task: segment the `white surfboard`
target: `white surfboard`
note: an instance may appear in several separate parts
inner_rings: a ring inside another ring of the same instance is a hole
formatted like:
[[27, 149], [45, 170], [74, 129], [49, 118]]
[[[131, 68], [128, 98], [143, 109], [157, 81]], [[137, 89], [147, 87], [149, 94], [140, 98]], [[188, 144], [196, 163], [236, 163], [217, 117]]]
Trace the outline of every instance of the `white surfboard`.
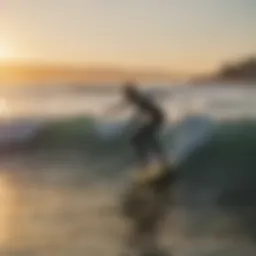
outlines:
[[[178, 123], [173, 129], [174, 135], [173, 133], [174, 138], [171, 145], [168, 145], [167, 149], [169, 149], [167, 153], [169, 157], [169, 162], [171, 166], [176, 166], [180, 164], [187, 159], [190, 155], [198, 150], [205, 144], [209, 142], [212, 136], [215, 129], [215, 125], [214, 121], [207, 117], [197, 116], [192, 116]], [[147, 169], [147, 171], [143, 170], [136, 170], [133, 177], [133, 181], [138, 184], [142, 184], [147, 183], [157, 178], [163, 174], [166, 170], [164, 167], [164, 170], [159, 162], [153, 159], [150, 165]]]
[[193, 153], [197, 150], [211, 139], [216, 126], [214, 121], [208, 117], [202, 116], [191, 116], [178, 124], [174, 129], [174, 135], [173, 133], [174, 138], [169, 148], [168, 154], [170, 157], [171, 163], [177, 165], [181, 163], [190, 156], [193, 151]]

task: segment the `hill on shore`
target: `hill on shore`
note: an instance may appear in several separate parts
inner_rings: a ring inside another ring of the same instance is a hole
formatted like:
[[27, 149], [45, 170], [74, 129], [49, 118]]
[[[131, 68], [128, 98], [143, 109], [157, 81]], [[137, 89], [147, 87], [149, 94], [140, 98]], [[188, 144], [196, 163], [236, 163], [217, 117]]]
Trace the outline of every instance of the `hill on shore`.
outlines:
[[256, 81], [256, 57], [249, 57], [251, 58], [244, 59], [239, 61], [235, 63], [229, 63], [222, 66], [217, 73], [216, 79], [231, 80], [239, 80]]

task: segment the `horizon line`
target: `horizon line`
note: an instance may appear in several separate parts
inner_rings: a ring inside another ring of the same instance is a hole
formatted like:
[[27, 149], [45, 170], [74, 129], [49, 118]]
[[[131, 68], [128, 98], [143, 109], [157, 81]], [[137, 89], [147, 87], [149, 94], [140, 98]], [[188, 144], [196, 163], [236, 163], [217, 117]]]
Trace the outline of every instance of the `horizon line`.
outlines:
[[201, 75], [207, 75], [215, 73], [218, 70], [216, 68], [210, 71], [195, 72], [184, 69], [184, 70], [172, 68], [153, 66], [148, 67], [144, 65], [135, 65], [115, 64], [109, 63], [109, 64], [102, 62], [88, 62], [80, 63], [76, 62], [60, 61], [28, 60], [0, 60], [0, 68], [29, 68], [34, 69], [32, 68], [53, 69], [70, 69], [70, 71], [85, 71], [94, 70], [99, 72], [104, 72], [108, 71], [113, 72], [141, 73], [162, 75], [165, 76], [192, 76], [190, 77]]

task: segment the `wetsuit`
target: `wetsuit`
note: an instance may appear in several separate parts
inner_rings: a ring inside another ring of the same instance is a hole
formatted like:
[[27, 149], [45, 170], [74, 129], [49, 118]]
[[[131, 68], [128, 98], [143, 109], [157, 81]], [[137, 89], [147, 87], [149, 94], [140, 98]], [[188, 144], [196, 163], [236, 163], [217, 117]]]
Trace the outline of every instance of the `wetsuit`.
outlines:
[[137, 95], [137, 96], [129, 99], [130, 102], [137, 107], [138, 111], [149, 117], [149, 121], [141, 126], [133, 136], [131, 141], [133, 145], [140, 160], [143, 164], [147, 164], [147, 156], [150, 150], [153, 153], [158, 155], [158, 157], [163, 157], [163, 153], [160, 141], [159, 142], [158, 134], [164, 122], [165, 118], [163, 111], [157, 106], [154, 102], [143, 95]]

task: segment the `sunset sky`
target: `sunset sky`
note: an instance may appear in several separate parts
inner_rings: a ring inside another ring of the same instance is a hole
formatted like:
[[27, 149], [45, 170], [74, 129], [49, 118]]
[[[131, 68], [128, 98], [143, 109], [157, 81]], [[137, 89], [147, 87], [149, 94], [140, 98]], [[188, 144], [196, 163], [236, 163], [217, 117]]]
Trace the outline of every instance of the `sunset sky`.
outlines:
[[256, 17], [256, 0], [251, 0], [0, 0], [0, 61], [23, 61], [78, 64], [89, 64], [105, 66], [156, 68], [193, 73], [201, 73], [211, 71], [224, 61], [256, 54], [256, 35], [255, 31]]

